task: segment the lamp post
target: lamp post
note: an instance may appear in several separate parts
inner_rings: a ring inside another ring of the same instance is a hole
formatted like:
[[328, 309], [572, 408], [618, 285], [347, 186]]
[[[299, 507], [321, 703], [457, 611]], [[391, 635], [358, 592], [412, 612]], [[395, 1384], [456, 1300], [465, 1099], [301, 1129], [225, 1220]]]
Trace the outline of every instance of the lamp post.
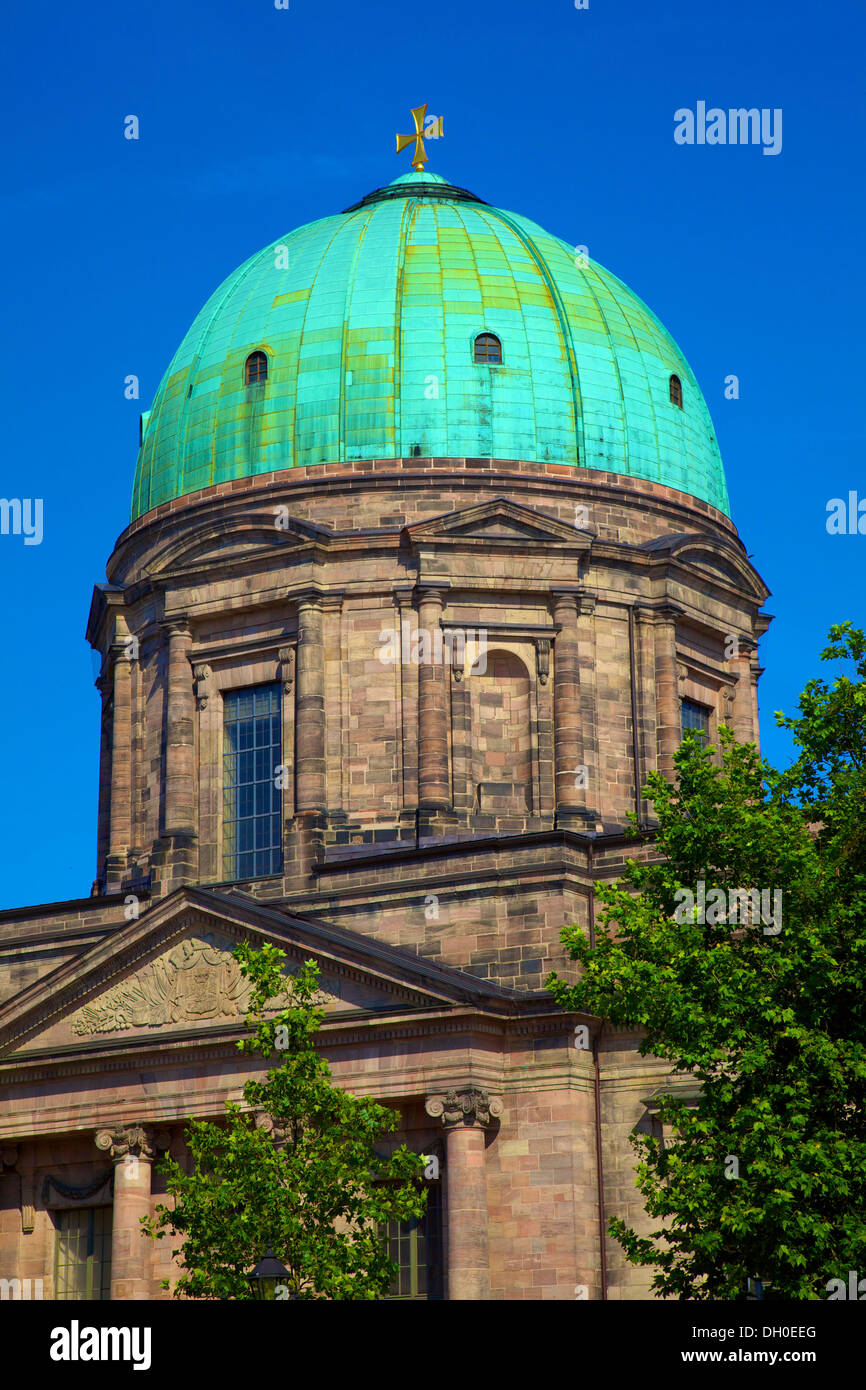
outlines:
[[248, 1277], [253, 1296], [258, 1301], [276, 1301], [286, 1298], [293, 1301], [299, 1297], [296, 1291], [288, 1293], [288, 1285], [291, 1278], [289, 1272], [269, 1248]]

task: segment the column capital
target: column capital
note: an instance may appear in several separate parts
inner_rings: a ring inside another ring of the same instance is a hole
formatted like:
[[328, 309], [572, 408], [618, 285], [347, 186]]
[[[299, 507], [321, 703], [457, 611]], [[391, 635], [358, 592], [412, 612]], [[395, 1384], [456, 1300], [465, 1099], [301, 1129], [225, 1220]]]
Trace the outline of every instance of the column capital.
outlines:
[[160, 629], [168, 638], [177, 637], [185, 637], [190, 636], [191, 632], [189, 620], [184, 615], [179, 615], [175, 617], [162, 620], [159, 624]]
[[415, 587], [415, 592], [419, 603], [433, 601], [442, 604], [451, 587], [450, 580], [429, 580], [418, 582]]
[[289, 592], [288, 597], [299, 609], [303, 607], [320, 607], [328, 596], [325, 590], [316, 584], [312, 584], [294, 591]]
[[322, 595], [319, 601], [322, 612], [341, 612], [343, 607], [344, 595], [342, 591], [331, 591]]
[[96, 1148], [108, 1153], [113, 1162], [118, 1163], [131, 1156], [151, 1162], [158, 1151], [168, 1149], [170, 1142], [168, 1131], [156, 1129], [148, 1125], [119, 1125], [98, 1130], [95, 1135]]
[[584, 586], [580, 584], [573, 585], [558, 585], [550, 588], [549, 592], [553, 610], [555, 615], [557, 608], [575, 611], [578, 617], [588, 616], [594, 613], [598, 599], [597, 595], [586, 590]]
[[583, 593], [581, 585], [564, 585], [550, 588], [550, 595], [554, 616], [557, 610], [567, 610], [571, 612], [576, 612], [581, 601]]
[[685, 616], [684, 610], [678, 605], [668, 600], [664, 600], [656, 604], [650, 606], [649, 611], [654, 618], [659, 619], [664, 622], [671, 622], [675, 623]]
[[468, 1087], [427, 1097], [425, 1101], [425, 1112], [434, 1119], [440, 1119], [447, 1130], [461, 1125], [487, 1127], [501, 1116], [503, 1109], [502, 1101], [497, 1097], [491, 1097], [483, 1090], [473, 1087]]
[[402, 612], [411, 609], [414, 600], [415, 588], [413, 584], [394, 585], [393, 594], [395, 604]]

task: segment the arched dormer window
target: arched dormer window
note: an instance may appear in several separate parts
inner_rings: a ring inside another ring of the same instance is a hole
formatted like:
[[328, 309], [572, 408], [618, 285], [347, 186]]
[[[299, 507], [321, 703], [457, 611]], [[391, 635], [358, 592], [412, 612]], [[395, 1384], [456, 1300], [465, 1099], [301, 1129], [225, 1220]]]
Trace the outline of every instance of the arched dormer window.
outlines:
[[671, 403], [681, 409], [683, 408], [683, 392], [681, 380], [677, 375], [671, 374], [669, 382], [669, 395]]
[[249, 386], [265, 382], [268, 375], [268, 359], [265, 352], [258, 350], [249, 355], [245, 364], [245, 384]]
[[474, 360], [475, 364], [502, 365], [502, 348], [500, 339], [496, 335], [489, 333], [482, 333], [476, 337], [474, 344]]

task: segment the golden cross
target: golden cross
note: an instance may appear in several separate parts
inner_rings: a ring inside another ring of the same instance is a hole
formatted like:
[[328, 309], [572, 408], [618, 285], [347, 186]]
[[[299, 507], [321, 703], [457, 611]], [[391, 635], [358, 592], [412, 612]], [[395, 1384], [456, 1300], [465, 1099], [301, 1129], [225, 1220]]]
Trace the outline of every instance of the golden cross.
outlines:
[[[415, 146], [412, 163], [413, 167], [418, 171], [422, 171], [424, 165], [428, 162], [423, 141], [425, 114], [427, 110], [427, 103], [411, 110], [415, 125], [415, 133], [407, 135], [396, 134], [396, 153], [400, 153], [410, 144], [414, 142]], [[443, 134], [443, 118], [439, 117], [428, 132], [429, 138], [440, 138]]]

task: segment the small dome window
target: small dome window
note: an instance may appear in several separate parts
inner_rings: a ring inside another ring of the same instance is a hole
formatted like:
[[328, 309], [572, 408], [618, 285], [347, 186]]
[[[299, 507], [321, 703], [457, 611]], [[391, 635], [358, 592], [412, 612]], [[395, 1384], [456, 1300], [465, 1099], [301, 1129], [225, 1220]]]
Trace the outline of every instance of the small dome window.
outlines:
[[676, 374], [670, 375], [669, 386], [669, 395], [671, 403], [681, 409], [683, 408], [683, 392], [681, 380]]
[[268, 358], [264, 351], [258, 350], [249, 355], [245, 364], [245, 382], [247, 386], [265, 382], [268, 376]]
[[489, 333], [482, 333], [476, 337], [474, 344], [474, 362], [489, 365], [502, 365], [502, 348], [500, 339], [496, 335]]

